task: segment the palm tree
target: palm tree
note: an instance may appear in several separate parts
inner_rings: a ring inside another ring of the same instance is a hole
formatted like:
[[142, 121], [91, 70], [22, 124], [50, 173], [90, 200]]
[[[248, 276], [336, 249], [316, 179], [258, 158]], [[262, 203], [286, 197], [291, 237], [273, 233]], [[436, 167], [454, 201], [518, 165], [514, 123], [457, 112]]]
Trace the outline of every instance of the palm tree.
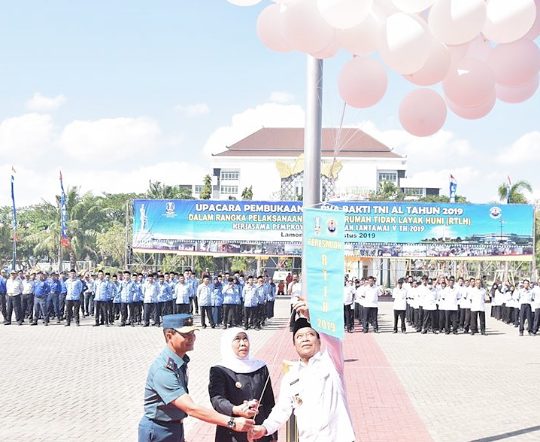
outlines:
[[501, 201], [506, 201], [510, 204], [527, 204], [528, 200], [523, 193], [525, 190], [531, 193], [533, 192], [531, 185], [527, 181], [521, 180], [510, 186], [505, 183], [501, 184], [498, 189], [498, 194]]

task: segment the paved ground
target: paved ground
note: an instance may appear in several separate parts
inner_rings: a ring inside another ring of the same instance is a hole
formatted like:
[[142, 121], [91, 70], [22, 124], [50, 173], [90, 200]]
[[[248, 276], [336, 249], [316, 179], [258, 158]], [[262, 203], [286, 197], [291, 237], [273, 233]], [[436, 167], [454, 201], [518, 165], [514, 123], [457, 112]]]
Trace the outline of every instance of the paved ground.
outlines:
[[[488, 318], [488, 336], [397, 334], [390, 333], [391, 303], [380, 303], [381, 334], [347, 333], [344, 345], [347, 364], [347, 389], [358, 441], [381, 442], [449, 442], [540, 441], [538, 402], [540, 387], [540, 337], [519, 337], [516, 329]], [[99, 441], [136, 442], [136, 428], [142, 413], [142, 395], [148, 367], [164, 345], [161, 331], [155, 328], [127, 327], [93, 328], [91, 320], [84, 320], [81, 327], [65, 327], [54, 324], [48, 327], [0, 326], [0, 372], [2, 376], [0, 391], [0, 442], [31, 441]], [[277, 316], [266, 330], [250, 333], [253, 352], [269, 364], [274, 385], [278, 388], [282, 359], [294, 357], [287, 327], [288, 300], [280, 300], [276, 305]], [[199, 332], [190, 367], [190, 392], [196, 401], [207, 404], [207, 380], [209, 367], [218, 361], [220, 330], [205, 329]], [[188, 419], [185, 426], [189, 442], [211, 441], [214, 431], [213, 427]]]

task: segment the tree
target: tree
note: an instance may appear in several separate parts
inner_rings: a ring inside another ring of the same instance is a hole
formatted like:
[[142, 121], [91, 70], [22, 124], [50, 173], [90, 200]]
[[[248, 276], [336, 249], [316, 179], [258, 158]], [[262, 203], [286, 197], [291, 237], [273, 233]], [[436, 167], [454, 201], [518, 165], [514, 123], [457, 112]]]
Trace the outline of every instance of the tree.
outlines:
[[117, 223], [110, 228], [102, 232], [97, 233], [96, 238], [96, 244], [104, 266], [122, 267], [124, 262], [126, 249], [126, 229], [125, 225]]
[[395, 184], [391, 182], [386, 181], [380, 183], [380, 187], [376, 194], [370, 196], [370, 201], [404, 201], [405, 196]]
[[528, 200], [523, 193], [523, 191], [528, 191], [530, 194], [533, 191], [531, 185], [527, 181], [521, 180], [510, 186], [506, 183], [501, 184], [498, 189], [498, 196], [501, 201], [508, 201], [509, 204], [527, 204]]
[[212, 179], [210, 175], [206, 175], [203, 180], [203, 187], [200, 193], [200, 198], [203, 199], [210, 199], [212, 196]]
[[148, 189], [146, 193], [146, 197], [150, 199], [193, 199], [191, 187], [190, 186], [176, 185], [169, 185], [163, 184], [159, 181], [150, 181]]
[[242, 200], [251, 200], [253, 199], [253, 195], [252, 184], [249, 188], [247, 187], [243, 189], [241, 196]]

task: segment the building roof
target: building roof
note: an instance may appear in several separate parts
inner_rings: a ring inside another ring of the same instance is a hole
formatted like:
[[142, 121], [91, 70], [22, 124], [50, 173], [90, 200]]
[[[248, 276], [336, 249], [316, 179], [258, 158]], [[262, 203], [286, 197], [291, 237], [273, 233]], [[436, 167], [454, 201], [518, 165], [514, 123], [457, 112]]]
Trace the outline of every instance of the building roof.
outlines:
[[[304, 152], [304, 128], [263, 128], [230, 146], [224, 151], [213, 156], [219, 157], [297, 157]], [[404, 158], [394, 153], [391, 149], [361, 130], [354, 128], [341, 128], [341, 134], [338, 128], [322, 128], [322, 157], [353, 157], [376, 158]]]

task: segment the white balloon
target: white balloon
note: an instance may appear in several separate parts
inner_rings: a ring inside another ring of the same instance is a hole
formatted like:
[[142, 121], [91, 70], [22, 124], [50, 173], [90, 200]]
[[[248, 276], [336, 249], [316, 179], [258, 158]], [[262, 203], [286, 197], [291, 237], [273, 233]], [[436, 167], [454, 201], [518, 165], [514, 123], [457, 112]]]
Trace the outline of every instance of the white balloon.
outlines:
[[432, 6], [435, 0], [392, 0], [392, 3], [400, 10], [407, 13], [419, 13], [427, 9]]
[[261, 0], [227, 0], [231, 3], [237, 6], [252, 6], [257, 4], [261, 2]]
[[354, 27], [364, 20], [370, 12], [373, 4], [373, 0], [317, 0], [317, 6], [322, 17], [332, 26], [339, 29], [345, 29]]
[[332, 57], [338, 53], [341, 49], [341, 47], [339, 43], [335, 37], [330, 44], [327, 47], [320, 51], [313, 53], [309, 54], [318, 59], [327, 59]]
[[428, 20], [429, 26], [434, 37], [449, 45], [460, 45], [470, 41], [477, 36], [482, 29], [486, 19], [486, 5], [485, 0], [438, 0], [431, 8], [429, 13]]
[[487, 17], [482, 32], [489, 39], [498, 43], [509, 43], [517, 40], [521, 38], [531, 30], [536, 18], [536, 5], [534, 0], [487, 0]]
[[485, 102], [475, 106], [464, 106], [456, 104], [446, 97], [446, 102], [449, 109], [455, 114], [462, 118], [469, 119], [478, 119], [483, 117], [490, 113], [494, 106], [496, 102], [496, 95], [494, 89]]
[[340, 29], [336, 30], [336, 36], [338, 41], [342, 48], [356, 55], [369, 54], [377, 51], [378, 47], [378, 34], [381, 24], [373, 11], [358, 25], [349, 29]]
[[428, 28], [424, 21], [418, 17], [402, 13], [397, 13], [388, 17], [381, 27], [380, 33], [379, 52], [382, 59], [390, 68], [402, 74], [410, 74], [419, 70], [426, 62], [431, 51], [433, 40]]

